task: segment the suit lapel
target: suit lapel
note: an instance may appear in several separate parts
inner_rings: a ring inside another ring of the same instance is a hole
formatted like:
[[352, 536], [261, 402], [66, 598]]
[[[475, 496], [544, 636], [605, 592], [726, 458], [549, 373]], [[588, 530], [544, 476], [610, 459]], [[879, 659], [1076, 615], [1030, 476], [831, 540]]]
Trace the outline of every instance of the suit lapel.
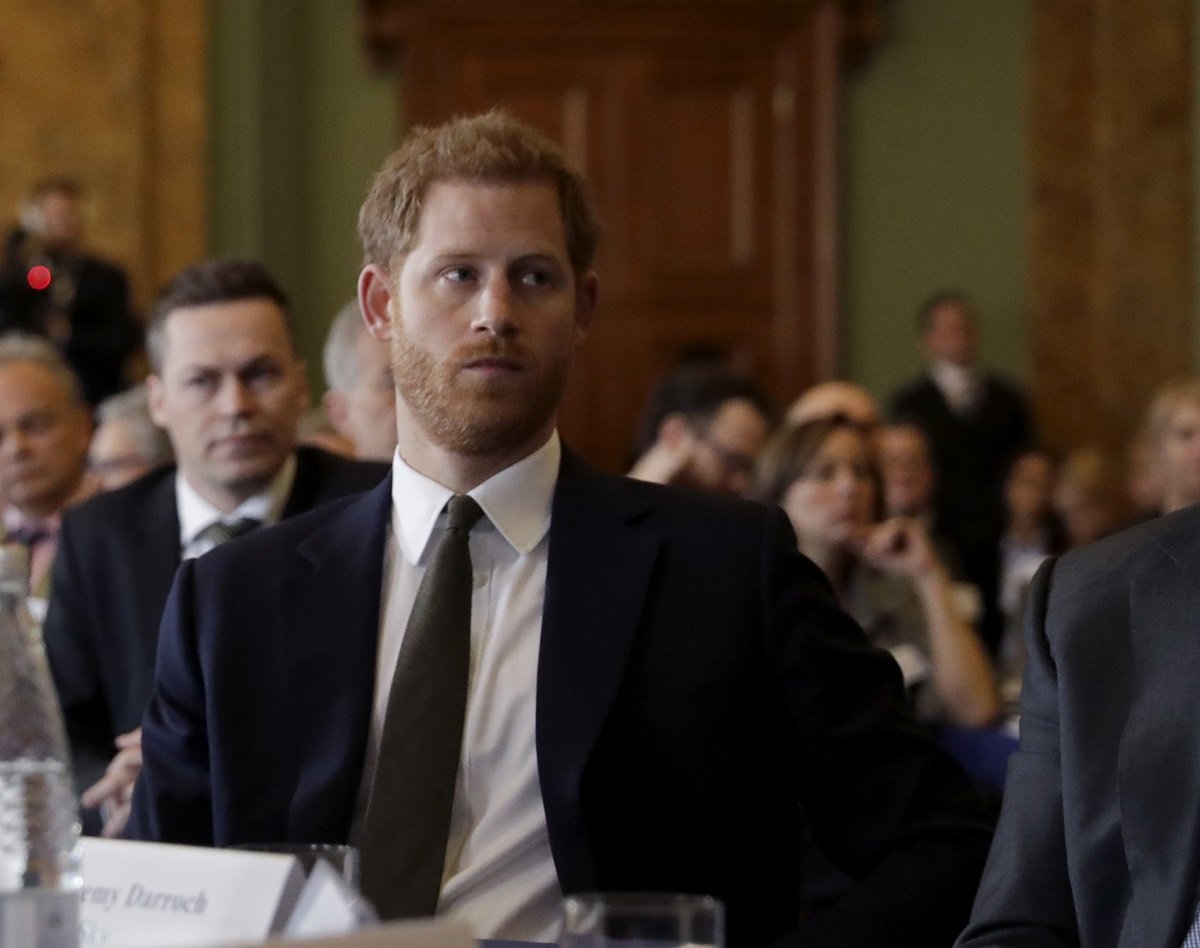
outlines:
[[622, 481], [592, 473], [571, 454], [565, 451], [552, 511], [547, 579], [538, 672], [536, 739], [540, 779], [554, 861], [564, 892], [578, 891], [595, 887], [593, 856], [580, 804], [580, 785], [587, 760], [616, 697], [639, 623], [652, 570], [661, 541], [658, 533], [643, 522], [648, 508], [621, 489]]
[[127, 588], [135, 593], [134, 600], [142, 614], [136, 627], [143, 632], [142, 654], [149, 656], [151, 665], [157, 650], [158, 633], [164, 605], [181, 561], [180, 542], [180, 526], [175, 487], [175, 468], [160, 478], [146, 499], [145, 510], [130, 520], [133, 551], [130, 561], [136, 566], [136, 574], [127, 577]]
[[281, 513], [281, 519], [286, 519], [309, 510], [316, 506], [323, 500], [331, 500], [340, 495], [336, 493], [327, 493], [328, 481], [333, 479], [332, 469], [323, 476], [322, 465], [323, 457], [316, 449], [301, 445], [295, 449], [296, 465], [295, 477]]
[[300, 762], [289, 817], [289, 838], [310, 841], [346, 841], [359, 790], [373, 699], [385, 538], [391, 499], [390, 476], [375, 489], [353, 501], [300, 542], [288, 558], [283, 577], [281, 613], [288, 648], [284, 664], [288, 707], [283, 718], [303, 742], [295, 757]]
[[1195, 909], [1200, 848], [1200, 701], [1197, 697], [1200, 670], [1200, 553], [1192, 548], [1178, 559], [1160, 555], [1136, 576], [1131, 585], [1132, 704], [1119, 751], [1119, 787], [1122, 828], [1130, 873], [1134, 883], [1131, 913], [1138, 944], [1166, 948], [1181, 944]]

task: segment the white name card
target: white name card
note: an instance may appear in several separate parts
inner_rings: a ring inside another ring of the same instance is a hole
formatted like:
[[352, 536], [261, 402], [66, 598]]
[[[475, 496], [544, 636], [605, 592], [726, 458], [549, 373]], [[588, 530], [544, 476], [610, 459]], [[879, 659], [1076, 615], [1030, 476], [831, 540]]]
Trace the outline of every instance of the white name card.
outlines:
[[80, 948], [203, 948], [265, 939], [291, 908], [305, 880], [298, 862], [292, 855], [90, 838], [80, 839], [82, 886], [80, 908]]

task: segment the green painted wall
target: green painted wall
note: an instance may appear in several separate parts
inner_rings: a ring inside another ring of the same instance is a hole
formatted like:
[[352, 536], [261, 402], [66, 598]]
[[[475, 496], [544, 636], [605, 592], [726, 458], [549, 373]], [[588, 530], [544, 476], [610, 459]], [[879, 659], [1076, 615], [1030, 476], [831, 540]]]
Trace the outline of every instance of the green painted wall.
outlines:
[[986, 360], [997, 369], [1021, 380], [1028, 375], [1026, 223], [1029, 201], [1028, 170], [1024, 147], [1028, 0], [903, 0], [887, 5], [889, 36], [866, 68], [848, 82], [845, 96], [842, 373], [884, 397], [921, 368], [914, 330], [915, 313], [921, 302], [940, 288], [966, 289], [979, 303]]
[[358, 208], [373, 174], [398, 141], [395, 78], [370, 76], [360, 49], [357, 0], [210, 0], [211, 44], [211, 250], [213, 254], [254, 256], [266, 262], [292, 296], [300, 340], [315, 392], [324, 389], [319, 355], [330, 318], [354, 293], [361, 257], [355, 229]]

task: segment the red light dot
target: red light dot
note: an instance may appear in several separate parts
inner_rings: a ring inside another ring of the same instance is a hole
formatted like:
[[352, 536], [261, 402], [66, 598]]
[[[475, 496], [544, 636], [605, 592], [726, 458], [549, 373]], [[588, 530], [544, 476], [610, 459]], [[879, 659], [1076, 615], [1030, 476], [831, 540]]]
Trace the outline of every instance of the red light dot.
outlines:
[[37, 265], [30, 268], [27, 274], [27, 280], [28, 284], [32, 289], [40, 291], [49, 287], [52, 281], [52, 274], [48, 267], [41, 265]]

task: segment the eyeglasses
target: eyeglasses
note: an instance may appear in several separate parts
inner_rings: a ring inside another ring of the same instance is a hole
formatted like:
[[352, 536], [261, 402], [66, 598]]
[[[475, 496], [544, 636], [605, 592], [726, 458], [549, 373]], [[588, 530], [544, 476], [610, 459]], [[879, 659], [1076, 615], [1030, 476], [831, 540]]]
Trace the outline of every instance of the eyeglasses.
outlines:
[[712, 438], [708, 431], [698, 430], [696, 434], [697, 440], [708, 446], [726, 473], [730, 475], [748, 475], [754, 470], [755, 458], [741, 451], [724, 445]]

